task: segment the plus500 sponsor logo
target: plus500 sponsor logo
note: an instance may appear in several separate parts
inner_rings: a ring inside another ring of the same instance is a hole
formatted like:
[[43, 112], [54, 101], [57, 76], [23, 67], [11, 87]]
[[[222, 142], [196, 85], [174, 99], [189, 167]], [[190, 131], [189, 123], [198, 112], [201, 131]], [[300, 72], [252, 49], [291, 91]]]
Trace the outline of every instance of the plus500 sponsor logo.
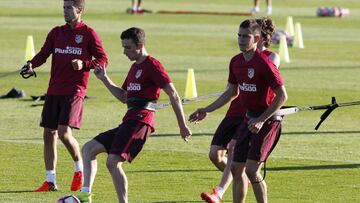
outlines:
[[240, 84], [240, 89], [241, 91], [252, 92], [256, 92], [257, 90], [256, 85], [254, 84], [250, 84], [242, 83], [244, 84]]
[[55, 49], [55, 54], [66, 54], [81, 55], [82, 53], [82, 48], [74, 47], [67, 46], [66, 49], [56, 48]]
[[127, 91], [140, 91], [141, 89], [141, 85], [138, 83], [129, 83], [129, 85], [127, 87]]

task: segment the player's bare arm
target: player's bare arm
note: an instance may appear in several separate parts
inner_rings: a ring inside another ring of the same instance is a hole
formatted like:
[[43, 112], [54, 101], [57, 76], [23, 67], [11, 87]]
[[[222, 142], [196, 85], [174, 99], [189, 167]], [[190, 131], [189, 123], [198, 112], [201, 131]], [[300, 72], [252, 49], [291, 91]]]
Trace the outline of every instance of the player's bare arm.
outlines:
[[179, 97], [177, 92], [173, 84], [174, 83], [167, 83], [163, 88], [164, 92], [168, 95], [173, 109], [177, 119], [178, 125], [180, 129], [180, 134], [182, 138], [186, 141], [190, 137], [192, 133], [191, 131], [186, 124], [186, 123], [182, 106], [180, 97]]
[[94, 69], [94, 73], [99, 80], [101, 80], [114, 97], [115, 97], [120, 101], [123, 103], [126, 103], [127, 98], [127, 94], [125, 90], [118, 86], [107, 76], [106, 71], [103, 67], [97, 66]]
[[287, 94], [285, 87], [283, 85], [274, 90], [275, 96], [274, 100], [272, 102], [265, 112], [262, 113], [258, 118], [252, 119], [249, 120], [248, 125], [249, 130], [253, 133], [258, 133], [262, 127], [265, 121], [268, 119], [278, 111], [285, 103], [288, 97]]
[[273, 52], [273, 53], [268, 56], [277, 68], [279, 68], [280, 64], [280, 56], [276, 53]]
[[212, 112], [220, 108], [224, 105], [233, 100], [238, 95], [239, 91], [238, 85], [229, 83], [226, 88], [224, 92], [213, 102], [207, 106], [203, 108], [200, 108], [198, 109], [189, 116], [189, 121], [192, 122], [198, 122], [202, 120], [206, 117], [208, 113]]

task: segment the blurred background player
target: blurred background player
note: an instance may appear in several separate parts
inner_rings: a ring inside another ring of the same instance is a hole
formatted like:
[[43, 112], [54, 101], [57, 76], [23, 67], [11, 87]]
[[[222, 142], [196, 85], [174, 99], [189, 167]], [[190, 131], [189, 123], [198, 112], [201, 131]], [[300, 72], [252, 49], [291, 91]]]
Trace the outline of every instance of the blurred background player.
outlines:
[[82, 173], [83, 167], [81, 155], [78, 142], [72, 135], [72, 128], [79, 129], [81, 126], [83, 107], [83, 103], [90, 73], [90, 69], [94, 68], [94, 64], [102, 64], [107, 65], [108, 60], [99, 37], [95, 31], [81, 20], [81, 16], [84, 10], [84, 0], [64, 0], [63, 8], [66, 25], [54, 27], [49, 33], [43, 46], [38, 54], [31, 60], [27, 62], [26, 67], [28, 73], [32, 73], [34, 68], [38, 67], [45, 63], [48, 57], [52, 54], [51, 74], [49, 84], [41, 117], [40, 126], [44, 128], [43, 138], [44, 142], [44, 157], [46, 172], [46, 181], [35, 191], [40, 192], [57, 191], [56, 181], [57, 147], [57, 138], [59, 137], [62, 142], [66, 147], [75, 163], [75, 171], [70, 190], [75, 191], [80, 189], [82, 185]]
[[[260, 12], [260, 0], [254, 0], [254, 7], [250, 10], [252, 11], [250, 11], [252, 15], [254, 15]], [[272, 13], [272, 0], [266, 0], [267, 7], [266, 10], [266, 15], [271, 15]]]
[[142, 0], [132, 0], [132, 13], [135, 14], [142, 14], [144, 12], [142, 8], [141, 9], [141, 4]]
[[280, 64], [280, 57], [277, 53], [273, 52], [272, 52], [268, 49], [270, 46], [272, 41], [272, 37], [275, 33], [276, 31], [276, 27], [271, 18], [267, 17], [264, 17], [256, 19], [256, 22], [260, 25], [261, 29], [261, 36], [260, 40], [257, 44], [257, 48], [262, 52], [269, 57], [276, 67], [279, 68]]
[[142, 0], [132, 0], [131, 8], [128, 8], [126, 12], [132, 14], [137, 14], [152, 13], [152, 11], [151, 10], [143, 9], [141, 6]]
[[151, 106], [159, 97], [161, 88], [167, 94], [171, 102], [172, 107], [177, 119], [181, 137], [186, 141], [191, 136], [191, 132], [186, 123], [180, 98], [169, 76], [160, 62], [148, 54], [145, 48], [145, 33], [143, 29], [133, 27], [126, 30], [121, 34], [121, 42], [124, 50], [124, 54], [132, 61], [134, 61], [122, 86], [118, 87], [107, 75], [104, 69], [98, 67], [94, 71], [96, 75], [116, 98], [123, 103], [127, 103], [128, 110], [123, 118], [123, 122], [117, 127], [108, 131], [101, 133], [93, 139], [87, 142], [83, 147], [82, 153], [84, 158], [84, 184], [78, 197], [83, 202], [91, 202], [91, 190], [96, 175], [97, 167], [96, 156], [100, 153], [108, 153], [106, 165], [112, 177], [117, 194], [120, 203], [128, 203], [128, 183], [127, 178], [122, 166], [125, 161], [132, 162], [140, 152], [147, 139], [154, 130], [154, 110]]
[[[241, 103], [240, 97], [239, 96], [232, 101], [228, 110], [224, 118], [218, 127], [215, 133], [210, 147], [209, 158], [216, 167], [223, 172], [219, 185], [216, 186], [211, 193], [203, 192], [201, 195], [202, 199], [210, 203], [215, 203], [220, 202], [225, 192], [232, 181], [232, 177], [230, 169], [233, 153], [234, 146], [236, 142], [236, 130], [240, 125], [245, 115], [246, 111]], [[278, 54], [270, 51], [267, 49], [271, 43], [271, 38], [274, 33], [276, 28], [271, 19], [267, 17], [255, 20], [261, 27], [261, 38], [257, 45], [258, 49], [270, 58], [278, 68], [280, 64], [280, 58]], [[199, 109], [190, 116], [197, 122], [205, 118], [209, 112], [216, 110], [212, 108], [214, 104], [211, 104], [206, 107]]]

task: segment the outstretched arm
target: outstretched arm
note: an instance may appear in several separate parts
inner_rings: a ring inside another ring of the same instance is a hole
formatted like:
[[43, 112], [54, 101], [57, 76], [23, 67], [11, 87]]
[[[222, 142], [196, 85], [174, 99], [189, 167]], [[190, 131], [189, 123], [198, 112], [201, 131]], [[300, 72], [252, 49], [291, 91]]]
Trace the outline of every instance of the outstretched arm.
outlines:
[[107, 76], [106, 71], [104, 68], [97, 66], [96, 66], [94, 70], [94, 72], [97, 78], [101, 80], [114, 97], [115, 97], [123, 103], [126, 103], [127, 97], [127, 93], [125, 90], [118, 86]]
[[223, 93], [220, 97], [219, 97], [213, 102], [207, 106], [206, 107], [197, 109], [196, 111], [189, 116], [189, 121], [192, 122], [197, 122], [203, 120], [207, 115], [209, 113], [216, 110], [216, 109], [220, 108], [227, 103], [232, 100], [237, 96], [239, 92], [238, 85], [236, 84], [228, 83], [226, 90]]
[[179, 97], [177, 92], [173, 84], [174, 83], [167, 83], [163, 88], [163, 89], [167, 95], [168, 95], [173, 109], [177, 119], [178, 125], [180, 129], [180, 133], [182, 138], [186, 141], [190, 137], [192, 133], [186, 124], [186, 123], [182, 106], [180, 97]]

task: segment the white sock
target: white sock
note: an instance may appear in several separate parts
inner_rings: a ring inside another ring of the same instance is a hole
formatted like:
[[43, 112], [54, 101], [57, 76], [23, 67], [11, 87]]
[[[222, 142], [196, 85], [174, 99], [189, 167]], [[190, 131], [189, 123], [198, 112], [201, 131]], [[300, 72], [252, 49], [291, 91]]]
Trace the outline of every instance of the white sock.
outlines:
[[216, 187], [216, 191], [219, 195], [221, 199], [222, 198], [225, 192], [224, 188], [217, 186]]
[[255, 6], [254, 8], [256, 12], [259, 12], [260, 10], [259, 6]]
[[56, 174], [55, 170], [46, 170], [46, 179], [48, 182], [52, 182], [52, 183], [56, 184]]
[[83, 165], [82, 161], [76, 161], [74, 162], [75, 172], [82, 171], [83, 171]]
[[81, 192], [90, 193], [91, 193], [91, 189], [88, 187], [82, 187]]

